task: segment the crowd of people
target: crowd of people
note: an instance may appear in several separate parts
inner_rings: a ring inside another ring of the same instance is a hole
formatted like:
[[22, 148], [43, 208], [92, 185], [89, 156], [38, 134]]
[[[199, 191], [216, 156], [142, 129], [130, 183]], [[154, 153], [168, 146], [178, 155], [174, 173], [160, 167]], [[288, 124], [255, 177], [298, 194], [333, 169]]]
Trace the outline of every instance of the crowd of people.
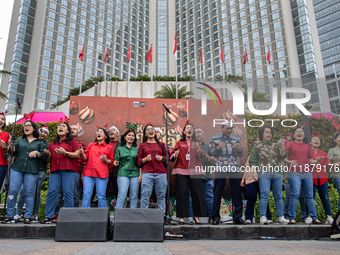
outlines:
[[[83, 197], [81, 207], [90, 208], [95, 186], [99, 207], [107, 207], [106, 196], [116, 196], [116, 208], [126, 207], [126, 199], [129, 193], [129, 208], [137, 208], [140, 190], [140, 208], [149, 208], [152, 192], [156, 196], [158, 208], [162, 209], [166, 221], [166, 197], [168, 184], [167, 167], [167, 155], [174, 165], [171, 175], [175, 175], [176, 205], [176, 215], [179, 219], [179, 224], [186, 224], [191, 217], [194, 224], [202, 224], [200, 217], [209, 217], [211, 224], [216, 225], [221, 223], [220, 206], [227, 179], [229, 179], [233, 209], [232, 215], [234, 224], [254, 224], [254, 207], [259, 195], [260, 224], [272, 223], [269, 203], [270, 191], [272, 191], [275, 203], [277, 222], [283, 224], [295, 224], [298, 201], [300, 202], [302, 222], [320, 224], [314, 201], [317, 189], [322, 202], [327, 223], [331, 224], [333, 220], [328, 193], [328, 178], [333, 178], [336, 189], [340, 194], [340, 173], [331, 168], [340, 164], [340, 133], [335, 133], [332, 147], [327, 154], [319, 149], [321, 142], [320, 133], [314, 134], [308, 142], [303, 127], [295, 127], [291, 140], [272, 141], [275, 132], [269, 125], [259, 128], [258, 137], [249, 153], [246, 165], [248, 170], [242, 171], [237, 159], [245, 156], [240, 140], [233, 135], [233, 125], [229, 122], [221, 124], [221, 132], [210, 139], [210, 144], [204, 143], [204, 130], [195, 127], [187, 120], [181, 135], [174, 148], [167, 147], [162, 141], [162, 131], [149, 123], [144, 126], [142, 143], [137, 147], [136, 132], [137, 125], [127, 124], [127, 130], [119, 137], [119, 130], [115, 127], [97, 127], [94, 142], [86, 145], [78, 139], [79, 125], [69, 125], [67, 116], [58, 123], [56, 136], [50, 144], [46, 140], [50, 133], [47, 126], [38, 127], [36, 123], [29, 119], [24, 122], [22, 137], [13, 141], [8, 133], [1, 130], [5, 127], [5, 114], [0, 112], [0, 183], [4, 181], [7, 171], [7, 162], [6, 155], [11, 154], [15, 157], [9, 172], [9, 185], [7, 203], [7, 217], [3, 223], [15, 223], [22, 220], [21, 213], [25, 202], [24, 223], [29, 224], [32, 218], [36, 221], [40, 203], [40, 193], [46, 173], [50, 174], [45, 209], [45, 218], [40, 221], [44, 224], [56, 222], [60, 207], [79, 207], [79, 198], [80, 182], [82, 180]], [[247, 201], [244, 221], [243, 216], [242, 186], [246, 191]], [[283, 165], [287, 166], [288, 172], [275, 171]], [[212, 166], [221, 167], [213, 173], [202, 169], [213, 169]], [[283, 183], [286, 195], [283, 203]]]

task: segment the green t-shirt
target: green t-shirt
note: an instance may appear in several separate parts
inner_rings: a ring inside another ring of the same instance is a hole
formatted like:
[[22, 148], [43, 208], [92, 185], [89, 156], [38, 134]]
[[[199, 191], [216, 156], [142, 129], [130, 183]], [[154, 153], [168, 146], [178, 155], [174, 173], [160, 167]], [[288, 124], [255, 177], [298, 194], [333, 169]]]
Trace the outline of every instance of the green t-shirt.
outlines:
[[115, 160], [120, 162], [119, 163], [119, 167], [118, 176], [133, 177], [138, 177], [139, 175], [138, 160], [137, 162], [138, 147], [131, 146], [129, 149], [126, 145], [119, 147], [118, 148], [115, 154]]
[[[19, 172], [23, 172], [35, 174], [39, 173], [40, 164], [40, 160], [45, 160], [46, 156], [43, 149], [47, 149], [45, 145], [41, 140], [37, 139], [29, 143], [26, 137], [24, 138], [20, 138], [15, 141], [15, 152], [13, 153], [16, 157], [11, 168], [15, 171]], [[37, 151], [41, 154], [41, 158], [35, 157], [37, 158], [31, 158], [29, 157], [29, 153], [33, 151]]]

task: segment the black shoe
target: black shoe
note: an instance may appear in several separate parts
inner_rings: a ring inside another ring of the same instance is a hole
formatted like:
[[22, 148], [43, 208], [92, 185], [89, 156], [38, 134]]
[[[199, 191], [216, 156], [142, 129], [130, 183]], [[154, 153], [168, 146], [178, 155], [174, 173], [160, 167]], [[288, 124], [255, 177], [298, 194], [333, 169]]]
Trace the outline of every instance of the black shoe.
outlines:
[[31, 224], [31, 220], [29, 218], [25, 218], [24, 220], [24, 224]]
[[212, 225], [219, 225], [219, 220], [214, 220], [216, 219], [212, 220]]
[[234, 224], [239, 225], [246, 225], [246, 222], [241, 218], [240, 218], [236, 220], [235, 219]]
[[320, 220], [316, 219], [317, 220], [313, 220], [312, 223], [313, 224], [323, 224]]
[[45, 219], [40, 221], [41, 224], [51, 224], [53, 219], [49, 218], [45, 218]]

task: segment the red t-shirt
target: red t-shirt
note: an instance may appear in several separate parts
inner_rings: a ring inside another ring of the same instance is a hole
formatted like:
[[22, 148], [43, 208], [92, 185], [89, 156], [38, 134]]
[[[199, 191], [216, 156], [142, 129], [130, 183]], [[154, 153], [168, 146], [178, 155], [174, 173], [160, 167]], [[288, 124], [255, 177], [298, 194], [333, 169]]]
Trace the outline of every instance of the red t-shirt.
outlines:
[[[109, 145], [111, 145], [113, 149], [113, 158], [114, 160], [114, 156], [116, 145], [117, 145], [117, 141], [110, 141]], [[110, 167], [109, 168], [109, 172], [114, 172], [114, 166]]]
[[93, 177], [104, 178], [104, 179], [108, 177], [109, 175], [109, 165], [108, 165], [104, 162], [100, 160], [100, 156], [106, 155], [107, 159], [112, 161], [110, 166], [112, 166], [114, 161], [114, 154], [112, 146], [111, 146], [105, 142], [101, 144], [97, 143], [99, 142], [95, 142], [90, 144], [89, 144], [85, 152], [85, 156], [87, 157], [87, 164], [85, 167], [83, 172], [83, 176]]
[[[4, 141], [7, 145], [8, 147], [10, 142], [9, 140], [11, 139], [9, 139], [10, 137], [9, 133], [2, 131], [0, 134], [0, 140]], [[6, 161], [4, 154], [5, 156], [5, 153], [1, 146], [0, 147], [0, 165], [7, 166], [8, 164], [7, 159]]]
[[75, 152], [79, 147], [79, 145], [76, 139], [71, 139], [67, 144], [64, 139], [60, 142], [56, 142], [54, 145], [54, 141], [50, 143], [48, 149], [51, 153], [51, 158], [52, 156], [50, 167], [50, 172], [53, 172], [59, 170], [70, 170], [74, 171], [78, 173], [78, 159], [74, 159], [69, 157], [65, 155], [57, 154], [55, 151], [56, 148], [60, 148], [60, 147], [64, 148], [67, 152]]
[[286, 143], [285, 148], [285, 149], [288, 153], [288, 160], [295, 160], [298, 164], [298, 166], [294, 167], [290, 167], [290, 171], [293, 172], [305, 172], [305, 173], [309, 172], [309, 159], [313, 159], [313, 153], [312, 149], [310, 145], [305, 143], [297, 143], [294, 141], [293, 141]]
[[324, 151], [318, 150], [318, 152], [316, 154], [313, 149], [312, 151], [313, 153], [313, 158], [315, 161], [317, 157], [325, 157], [319, 162], [319, 166], [315, 165], [313, 169], [313, 184], [318, 185], [318, 178], [320, 181], [320, 185], [322, 185], [326, 182], [328, 181], [327, 170], [329, 162], [328, 159], [327, 155]]
[[[163, 173], [167, 173], [167, 170], [164, 164], [164, 161], [159, 161], [156, 159], [156, 155], [163, 156], [165, 161], [166, 159], [166, 152], [165, 145], [162, 141], [161, 143], [161, 147], [156, 143], [151, 143], [145, 142], [140, 144], [137, 157], [139, 167], [143, 168], [142, 169], [142, 172], [149, 173], [155, 173], [159, 174]], [[150, 153], [152, 161], [148, 161], [144, 164], [142, 164], [142, 159], [149, 155]]]

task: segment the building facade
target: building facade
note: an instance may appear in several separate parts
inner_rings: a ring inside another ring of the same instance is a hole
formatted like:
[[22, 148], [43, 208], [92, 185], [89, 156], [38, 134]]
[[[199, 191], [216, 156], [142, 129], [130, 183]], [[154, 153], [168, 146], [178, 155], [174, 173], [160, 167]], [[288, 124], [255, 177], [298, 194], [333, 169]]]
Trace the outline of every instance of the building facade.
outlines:
[[[15, 0], [5, 62], [5, 68], [14, 72], [17, 76], [3, 77], [1, 90], [9, 96], [5, 106], [13, 113], [16, 97], [23, 101], [23, 112], [49, 109], [50, 105], [67, 96], [73, 87], [79, 87], [81, 82], [92, 76], [104, 76], [108, 79], [113, 76], [127, 79], [129, 65], [126, 62], [127, 51], [131, 44], [130, 75], [170, 75], [191, 76], [197, 80], [213, 81], [224, 75], [241, 75], [250, 87], [256, 88], [270, 99], [273, 87], [279, 88], [288, 86], [303, 87], [313, 93], [309, 104], [313, 106], [313, 110], [329, 111], [328, 95], [325, 80], [319, 77], [325, 77], [321, 60], [321, 54], [312, 2], [307, 0], [142, 0], [48, 0], [44, 1], [26, 0]], [[177, 31], [178, 51], [177, 63], [173, 55], [173, 43]], [[153, 64], [146, 62], [145, 57], [152, 44], [153, 50]], [[107, 45], [109, 50], [109, 59], [106, 66], [103, 61]], [[85, 44], [83, 63], [77, 57]], [[248, 63], [242, 65], [245, 48], [248, 53]], [[269, 49], [271, 57], [271, 65], [265, 60]], [[223, 47], [225, 62], [220, 59], [221, 47]], [[200, 63], [200, 47], [202, 50], [203, 64]]]
[[317, 26], [319, 37], [323, 63], [324, 67], [331, 110], [333, 113], [340, 114], [340, 42], [339, 38], [340, 34], [340, 0], [313, 0], [314, 9]]

